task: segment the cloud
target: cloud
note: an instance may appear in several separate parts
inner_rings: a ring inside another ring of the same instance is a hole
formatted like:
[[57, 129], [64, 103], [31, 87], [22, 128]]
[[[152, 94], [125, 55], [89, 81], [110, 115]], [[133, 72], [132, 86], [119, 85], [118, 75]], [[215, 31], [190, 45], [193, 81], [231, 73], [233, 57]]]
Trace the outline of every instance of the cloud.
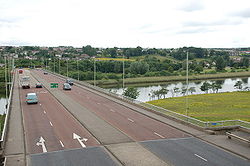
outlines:
[[185, 29], [184, 27], [184, 30], [177, 31], [176, 34], [192, 34], [203, 33], [212, 32], [215, 30], [208, 28], [187, 28]]
[[0, 39], [0, 45], [5, 46], [26, 46], [33, 45], [31, 43], [23, 41], [16, 39], [12, 39], [10, 40], [1, 41]]
[[192, 21], [184, 22], [182, 25], [185, 27], [202, 27], [217, 26], [235, 25], [238, 25], [243, 23], [243, 20], [239, 19], [220, 19], [222, 20], [206, 21], [207, 22], [201, 21]]
[[183, 0], [183, 5], [182, 3], [178, 9], [186, 12], [191, 12], [198, 11], [204, 9], [204, 6], [201, 0], [188, 0], [186, 3], [186, 1], [184, 2]]
[[249, 8], [239, 11], [233, 12], [229, 15], [233, 16], [245, 18], [250, 18], [250, 8]]

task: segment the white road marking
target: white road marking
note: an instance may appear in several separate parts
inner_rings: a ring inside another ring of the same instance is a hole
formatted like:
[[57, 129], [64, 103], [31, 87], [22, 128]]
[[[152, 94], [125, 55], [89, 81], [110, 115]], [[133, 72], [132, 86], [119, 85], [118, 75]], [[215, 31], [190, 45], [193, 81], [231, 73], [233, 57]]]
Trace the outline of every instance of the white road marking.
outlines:
[[41, 107], [41, 102], [40, 105]]
[[77, 139], [77, 140], [83, 148], [86, 148], [86, 145], [82, 142], [85, 142], [89, 139], [84, 138], [80, 139], [82, 138], [78, 135], [74, 133], [73, 134], [73, 139]]
[[87, 99], [90, 99], [88, 96]]
[[51, 126], [53, 126], [52, 122], [49, 122]]
[[98, 103], [96, 104], [100, 105], [100, 103]]
[[207, 159], [206, 159], [202, 157], [197, 154], [194, 154], [194, 155], [203, 160], [207, 162]]
[[112, 109], [110, 109], [111, 112], [116, 112]]
[[42, 137], [40, 137], [39, 142], [36, 143], [37, 146], [42, 146], [42, 149], [43, 153], [47, 152], [47, 151], [44, 138]]
[[59, 140], [62, 147], [64, 147], [64, 145], [62, 141], [60, 140]]
[[129, 121], [133, 123], [135, 121], [129, 118], [128, 119]]
[[45, 115], [46, 113], [46, 111], [42, 111], [44, 112]]
[[154, 133], [154, 134], [162, 138], [166, 138], [165, 137], [155, 132]]

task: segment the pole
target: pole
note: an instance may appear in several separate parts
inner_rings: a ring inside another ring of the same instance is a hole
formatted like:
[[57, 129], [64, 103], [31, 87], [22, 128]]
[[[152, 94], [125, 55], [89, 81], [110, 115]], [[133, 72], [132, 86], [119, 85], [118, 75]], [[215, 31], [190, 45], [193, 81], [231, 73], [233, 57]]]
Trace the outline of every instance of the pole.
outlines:
[[188, 51], [187, 53], [187, 57], [186, 62], [187, 60], [186, 65], [186, 116], [188, 116], [188, 82], [189, 84], [188, 79]]
[[94, 86], [96, 86], [96, 61], [94, 56]]
[[54, 74], [55, 72], [55, 56], [54, 58]]
[[79, 69], [78, 58], [77, 60], [77, 64], [78, 76], [78, 82], [79, 80]]
[[7, 113], [8, 97], [8, 93], [7, 82], [8, 81], [7, 78], [7, 64], [6, 55], [5, 57], [5, 85], [6, 99], [6, 106], [5, 113]]
[[68, 58], [67, 60], [67, 78], [68, 76]]
[[60, 58], [57, 60], [59, 60], [58, 65], [58, 72], [60, 75]]
[[123, 55], [123, 94], [124, 92], [125, 84], [124, 77], [125, 73], [124, 66], [124, 53]]

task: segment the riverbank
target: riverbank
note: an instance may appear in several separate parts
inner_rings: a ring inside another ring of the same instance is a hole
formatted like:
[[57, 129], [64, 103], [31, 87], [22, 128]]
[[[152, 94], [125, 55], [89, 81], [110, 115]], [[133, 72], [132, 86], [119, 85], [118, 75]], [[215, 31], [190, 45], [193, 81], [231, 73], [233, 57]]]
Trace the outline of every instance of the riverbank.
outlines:
[[[145, 77], [131, 78], [127, 78], [125, 79], [125, 83], [126, 85], [147, 84], [164, 83], [169, 82], [184, 81], [186, 80], [186, 76], [162, 76], [160, 77]], [[189, 80], [202, 80], [221, 79], [228, 78], [245, 77], [249, 77], [250, 75], [250, 71], [246, 71], [248, 72], [234, 72], [226, 73], [210, 74], [192, 75], [189, 76]], [[96, 81], [96, 85], [103, 87], [112, 87], [123, 84], [121, 79], [118, 80], [110, 79], [108, 80], [98, 80]], [[93, 84], [93, 80], [89, 81], [87, 81], [88, 83]]]
[[[230, 120], [234, 120], [238, 119], [250, 122], [250, 92], [229, 92], [225, 93], [218, 93], [208, 94], [192, 95], [188, 96], [188, 116], [190, 116], [203, 121], [211, 121]], [[169, 98], [151, 101], [147, 103], [149, 103], [181, 114], [186, 114], [186, 97], [176, 97], [174, 98]]]

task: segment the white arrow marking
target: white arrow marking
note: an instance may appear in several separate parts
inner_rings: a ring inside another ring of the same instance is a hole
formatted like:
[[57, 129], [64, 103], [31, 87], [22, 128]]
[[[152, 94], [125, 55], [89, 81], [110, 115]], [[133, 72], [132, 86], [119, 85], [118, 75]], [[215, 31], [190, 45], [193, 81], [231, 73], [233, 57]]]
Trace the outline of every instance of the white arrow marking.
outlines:
[[77, 139], [80, 144], [84, 149], [86, 146], [83, 142], [84, 141], [85, 142], [89, 139], [84, 138], [80, 139], [82, 138], [78, 135], [74, 133], [73, 134], [73, 139]]
[[40, 137], [39, 143], [38, 141], [36, 144], [38, 146], [42, 146], [43, 153], [47, 152], [46, 146], [45, 145], [45, 141], [43, 137]]
[[52, 122], [49, 122], [51, 126], [53, 126]]

